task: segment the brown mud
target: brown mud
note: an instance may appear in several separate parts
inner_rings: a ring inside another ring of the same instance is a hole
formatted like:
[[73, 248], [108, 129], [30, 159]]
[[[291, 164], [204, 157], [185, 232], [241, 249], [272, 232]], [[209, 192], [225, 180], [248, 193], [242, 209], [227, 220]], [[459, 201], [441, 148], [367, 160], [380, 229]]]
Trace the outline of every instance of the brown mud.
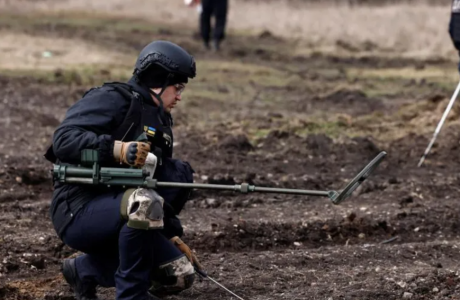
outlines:
[[[196, 191], [181, 216], [186, 232], [184, 238], [197, 253], [210, 275], [247, 299], [460, 299], [459, 261], [460, 209], [458, 205], [460, 185], [458, 173], [460, 127], [456, 124], [444, 128], [424, 168], [416, 168], [418, 160], [431, 137], [431, 133], [412, 131], [398, 138], [383, 139], [384, 135], [357, 133], [369, 131], [369, 123], [388, 129], [384, 112], [398, 112], [411, 100], [423, 102], [416, 116], [444, 107], [448, 91], [432, 82], [400, 81], [405, 90], [403, 94], [369, 95], [365, 90], [351, 86], [354, 82], [343, 72], [351, 68], [404, 68], [424, 65], [443, 68], [447, 62], [373, 58], [342, 58], [320, 55], [293, 57], [280, 51], [265, 49], [282, 48], [284, 42], [267, 34], [258, 37], [230, 38], [222, 54], [205, 53], [191, 35], [181, 35], [172, 30], [159, 32], [154, 38], [171, 38], [192, 50], [199, 60], [231, 60], [271, 67], [306, 81], [306, 85], [266, 86], [256, 80], [248, 83], [263, 93], [257, 97], [273, 96], [274, 104], [257, 99], [238, 105], [236, 98], [206, 107], [208, 99], [192, 98], [192, 103], [176, 112], [176, 156], [190, 162], [196, 171], [196, 182], [227, 184], [246, 182], [262, 186], [324, 190], [339, 189], [378, 153], [383, 150], [388, 152], [388, 156], [373, 176], [366, 181], [351, 198], [339, 206], [334, 206], [327, 199], [269, 194], [242, 195], [228, 192]], [[0, 77], [0, 137], [0, 277], [0, 299], [31, 299], [65, 300], [74, 299], [58, 272], [62, 259], [76, 253], [57, 238], [48, 217], [51, 189], [50, 165], [43, 158], [54, 129], [62, 119], [67, 108], [90, 87], [77, 80], [63, 80], [58, 69], [51, 81], [29, 77]], [[46, 26], [36, 27], [28, 33], [61, 36], [72, 35], [110, 47], [116, 45], [120, 51], [139, 51], [144, 41], [152, 38], [151, 33], [139, 31], [115, 35], [103, 31]], [[209, 282], [199, 281], [194, 288], [168, 299], [232, 299], [227, 294]], [[292, 127], [290, 116], [300, 114], [311, 116], [318, 114], [345, 115], [345, 119], [335, 124], [333, 134], [313, 121], [301, 120]], [[212, 122], [199, 125], [208, 115], [227, 109], [231, 122]], [[113, 289], [100, 289], [103, 299], [113, 299]], [[331, 83], [340, 83], [351, 87], [331, 90]], [[110, 74], [104, 73], [92, 80], [110, 80]], [[224, 94], [232, 92], [232, 85], [219, 89]], [[236, 79], [237, 74], [228, 71], [229, 81]], [[360, 123], [357, 118], [367, 116], [372, 120]], [[324, 69], [337, 71], [325, 76]], [[198, 113], [195, 104], [205, 108]], [[259, 129], [263, 134], [254, 133], [253, 128]], [[354, 134], [341, 134], [353, 129]], [[417, 99], [422, 90], [424, 99]], [[246, 105], [258, 108], [247, 110]], [[208, 82], [210, 90], [216, 87]]]

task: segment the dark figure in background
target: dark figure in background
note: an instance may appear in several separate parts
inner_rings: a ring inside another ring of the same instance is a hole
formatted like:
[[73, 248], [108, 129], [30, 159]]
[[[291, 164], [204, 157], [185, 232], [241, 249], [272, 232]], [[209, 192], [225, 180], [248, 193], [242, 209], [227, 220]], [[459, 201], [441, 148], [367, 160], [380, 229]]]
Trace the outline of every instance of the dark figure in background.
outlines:
[[[225, 30], [228, 7], [228, 0], [201, 0], [202, 8], [200, 19], [200, 30], [203, 41], [206, 48], [209, 49], [210, 47], [211, 31], [212, 31], [213, 44], [214, 50], [218, 51], [220, 49], [220, 45], [222, 41], [225, 37]], [[215, 25], [213, 30], [211, 30], [211, 16], [215, 16]]]
[[[459, 54], [460, 56], [460, 0], [453, 0], [452, 6], [451, 17], [449, 25], [449, 33], [453, 43]], [[460, 70], [460, 62], [459, 64], [459, 72]]]

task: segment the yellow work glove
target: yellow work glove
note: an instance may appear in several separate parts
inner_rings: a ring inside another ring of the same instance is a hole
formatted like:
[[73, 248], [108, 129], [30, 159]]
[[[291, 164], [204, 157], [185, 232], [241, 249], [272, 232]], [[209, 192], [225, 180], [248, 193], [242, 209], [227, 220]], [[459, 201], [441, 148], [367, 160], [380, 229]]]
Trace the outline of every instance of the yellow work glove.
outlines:
[[148, 143], [140, 142], [127, 142], [115, 141], [114, 145], [113, 152], [114, 159], [118, 162], [128, 165], [136, 167], [142, 167], [145, 163], [147, 157], [150, 150], [150, 146]]

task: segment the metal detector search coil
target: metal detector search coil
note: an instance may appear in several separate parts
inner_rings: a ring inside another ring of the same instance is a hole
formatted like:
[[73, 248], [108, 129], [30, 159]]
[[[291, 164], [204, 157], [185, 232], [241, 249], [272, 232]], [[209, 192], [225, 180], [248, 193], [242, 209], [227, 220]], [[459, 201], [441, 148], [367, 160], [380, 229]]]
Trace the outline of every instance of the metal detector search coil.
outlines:
[[334, 192], [334, 195], [329, 196], [333, 204], [338, 204], [347, 198], [351, 196], [351, 195], [370, 175], [378, 166], [383, 160], [387, 153], [382, 151], [351, 181], [347, 184], [345, 188], [339, 192]]

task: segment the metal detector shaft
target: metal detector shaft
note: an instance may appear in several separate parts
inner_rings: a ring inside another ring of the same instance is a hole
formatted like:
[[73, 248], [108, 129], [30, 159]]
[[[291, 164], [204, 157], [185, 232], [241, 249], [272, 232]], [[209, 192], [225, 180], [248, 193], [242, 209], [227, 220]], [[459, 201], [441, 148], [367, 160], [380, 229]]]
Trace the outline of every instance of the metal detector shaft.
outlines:
[[445, 121], [447, 117], [447, 116], [451, 109], [460, 91], [460, 81], [455, 91], [440, 121], [437, 126], [433, 136], [429, 144], [420, 160], [418, 164], [419, 168], [423, 163], [426, 157], [429, 153]]
[[226, 190], [235, 191], [244, 193], [251, 192], [271, 193], [290, 194], [298, 195], [321, 196], [328, 197], [334, 191], [319, 191], [307, 190], [293, 189], [277, 188], [259, 187], [252, 185], [245, 184], [237, 185], [227, 185], [205, 184], [200, 184], [194, 183], [194, 184], [166, 182], [158, 182], [155, 184], [159, 187], [165, 187], [192, 188], [205, 189]]
[[319, 191], [296, 189], [292, 189], [265, 187], [259, 187], [245, 183], [234, 185], [207, 184], [197, 183], [160, 182], [155, 179], [150, 179], [150, 175], [147, 171], [139, 169], [115, 168], [100, 167], [96, 161], [92, 168], [78, 166], [60, 165], [54, 165], [53, 172], [54, 180], [63, 183], [113, 186], [132, 187], [140, 187], [154, 189], [161, 187], [186, 188], [193, 189], [204, 189], [225, 190], [239, 192], [245, 194], [253, 192], [270, 193], [328, 197], [334, 204], [338, 204], [350, 196], [363, 181], [367, 179], [370, 175], [380, 163], [386, 155], [386, 152], [382, 151], [356, 176], [341, 191]]
[[[144, 184], [140, 184], [140, 186], [144, 186], [150, 188], [164, 187], [200, 189], [223, 190], [245, 193], [253, 192], [270, 193], [290, 194], [297, 195], [319, 196], [328, 197], [332, 195], [335, 191], [318, 191], [308, 190], [292, 189], [276, 188], [258, 187], [244, 183], [240, 185], [225, 185], [211, 184], [189, 183], [163, 182], [159, 182], [154, 179], [144, 181]], [[65, 181], [66, 183], [93, 184], [93, 178], [71, 177], [67, 177]], [[107, 185], [129, 185], [129, 183], [122, 181], [112, 181]]]

